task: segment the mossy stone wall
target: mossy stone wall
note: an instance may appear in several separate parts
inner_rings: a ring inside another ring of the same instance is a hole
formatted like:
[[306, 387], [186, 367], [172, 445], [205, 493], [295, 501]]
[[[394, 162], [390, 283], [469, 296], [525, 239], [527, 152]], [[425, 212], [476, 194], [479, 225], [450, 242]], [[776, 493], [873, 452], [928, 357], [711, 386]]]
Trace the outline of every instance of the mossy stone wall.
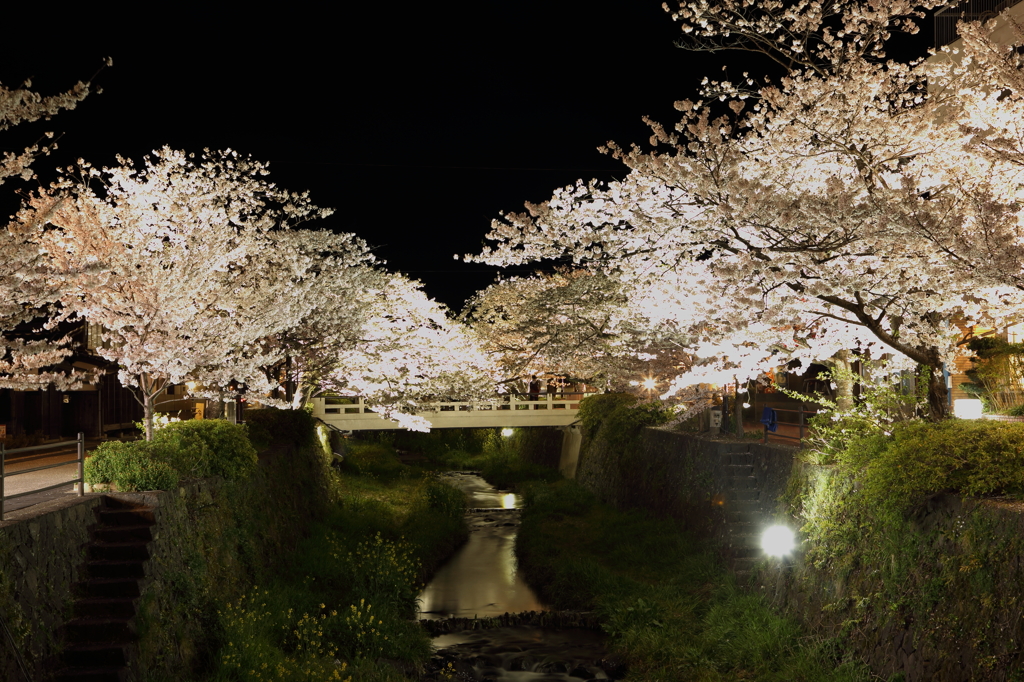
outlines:
[[[584, 435], [576, 477], [579, 482], [603, 501], [622, 507], [643, 508], [659, 515], [681, 519], [691, 529], [705, 536], [724, 537], [732, 464], [751, 462], [764, 500], [775, 500], [785, 491], [793, 461], [794, 448], [744, 441], [713, 440], [662, 428], [644, 428], [636, 440], [624, 447]], [[764, 505], [766, 520], [774, 508], [774, 503]]]
[[[855, 537], [847, 538], [851, 560], [843, 565], [812, 565], [804, 559], [806, 548], [790, 561], [764, 559], [751, 580], [749, 588], [762, 591], [777, 607], [797, 617], [814, 633], [835, 638], [863, 658], [880, 677], [904, 682], [990, 680], [997, 682], [1024, 679], [1024, 501], [967, 499], [938, 493], [911, 511], [885, 567], [858, 559], [872, 552]], [[585, 436], [577, 472], [578, 481], [605, 502], [681, 519], [691, 528], [714, 540], [724, 536], [728, 506], [729, 468], [734, 463], [749, 463], [758, 482], [763, 522], [783, 521], [799, 525], [789, 514], [794, 481], [812, 479], [822, 486], [833, 474], [833, 468], [797, 465], [794, 448], [749, 442], [715, 440], [649, 427], [625, 449]]]
[[[62, 646], [59, 634], [73, 604], [73, 585], [81, 579], [85, 546], [89, 539], [88, 527], [96, 522], [95, 510], [102, 505], [101, 495], [89, 495], [55, 500], [6, 514], [7, 520], [0, 522], [0, 615], [10, 632], [30, 674], [39, 680], [55, 665]], [[24, 680], [16, 657], [11, 651], [11, 642], [0, 628], [0, 680]]]

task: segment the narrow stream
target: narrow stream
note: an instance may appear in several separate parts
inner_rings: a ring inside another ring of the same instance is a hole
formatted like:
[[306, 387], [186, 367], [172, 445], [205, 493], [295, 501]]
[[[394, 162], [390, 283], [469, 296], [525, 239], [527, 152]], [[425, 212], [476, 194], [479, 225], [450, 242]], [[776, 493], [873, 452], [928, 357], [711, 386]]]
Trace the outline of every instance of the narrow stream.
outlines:
[[449, 472], [449, 480], [468, 494], [467, 518], [470, 534], [466, 544], [442, 566], [420, 595], [420, 618], [426, 620], [452, 619], [453, 631], [433, 638], [436, 654], [424, 680], [474, 680], [482, 682], [519, 682], [603, 680], [611, 679], [620, 666], [607, 660], [604, 635], [592, 629], [570, 628], [541, 628], [528, 625], [481, 628], [475, 624], [453, 619], [482, 619], [549, 610], [519, 574], [513, 546], [519, 526], [522, 501], [519, 495], [496, 490], [474, 472]]
[[420, 595], [420, 618], [475, 617], [483, 618], [518, 612], [547, 610], [534, 592], [525, 582], [517, 570], [514, 547], [522, 501], [519, 495], [498, 491], [476, 474], [453, 473], [448, 478], [467, 493], [469, 510], [467, 517], [470, 534], [467, 542], [436, 574]]

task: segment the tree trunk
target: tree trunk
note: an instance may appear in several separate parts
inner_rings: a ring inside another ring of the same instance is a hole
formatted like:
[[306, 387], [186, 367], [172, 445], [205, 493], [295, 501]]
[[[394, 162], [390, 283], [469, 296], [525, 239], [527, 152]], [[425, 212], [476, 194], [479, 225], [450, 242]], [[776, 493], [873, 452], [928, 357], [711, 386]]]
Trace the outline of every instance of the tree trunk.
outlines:
[[292, 381], [292, 358], [290, 354], [287, 354], [285, 361], [285, 380], [284, 384], [285, 392], [285, 400], [290, 403], [294, 397], [294, 385]]
[[843, 350], [836, 353], [830, 360], [834, 370], [833, 375], [836, 386], [836, 399], [837, 411], [844, 412], [851, 410], [854, 405], [854, 382], [852, 370], [851, 354], [850, 350]]
[[929, 382], [928, 389], [928, 402], [930, 411], [929, 418], [930, 421], [941, 421], [949, 416], [948, 391], [941, 367], [941, 363], [936, 361], [934, 365], [927, 366], [925, 369], [929, 374], [928, 378]]
[[154, 417], [155, 397], [150, 391], [144, 391], [143, 396], [144, 419], [145, 431], [145, 440], [149, 441], [153, 441], [154, 423]]
[[742, 438], [744, 434], [743, 419], [743, 403], [740, 398], [738, 379], [734, 375], [734, 434]]
[[218, 391], [218, 398], [209, 400], [209, 414], [208, 419], [222, 419], [224, 411], [223, 391]]

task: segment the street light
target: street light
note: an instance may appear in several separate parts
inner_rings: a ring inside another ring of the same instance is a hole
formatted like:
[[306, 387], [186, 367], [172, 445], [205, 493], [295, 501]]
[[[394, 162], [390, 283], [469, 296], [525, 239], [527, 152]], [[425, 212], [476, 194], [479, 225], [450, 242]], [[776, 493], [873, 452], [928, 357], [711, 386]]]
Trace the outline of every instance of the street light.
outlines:
[[762, 549], [767, 555], [775, 557], [782, 557], [792, 552], [795, 547], [795, 535], [791, 529], [783, 525], [773, 525], [766, 529], [762, 535], [761, 542]]

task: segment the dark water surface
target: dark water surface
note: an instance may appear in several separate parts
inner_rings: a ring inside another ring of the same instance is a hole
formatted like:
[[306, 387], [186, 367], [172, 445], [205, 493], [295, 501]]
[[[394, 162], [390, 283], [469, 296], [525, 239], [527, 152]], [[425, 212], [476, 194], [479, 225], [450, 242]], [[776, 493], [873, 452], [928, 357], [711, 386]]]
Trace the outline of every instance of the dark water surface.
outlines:
[[[522, 501], [519, 495], [496, 490], [478, 475], [452, 471], [448, 479], [467, 494], [470, 509], [467, 514], [470, 533], [467, 543], [441, 568], [419, 596], [421, 619], [470, 618], [490, 618], [504, 614], [548, 610], [524, 580], [518, 569], [514, 549]], [[434, 672], [424, 679], [450, 679], [500, 682], [521, 682], [607, 680], [612, 666], [606, 661], [605, 636], [597, 631], [573, 628], [547, 629], [520, 626], [465, 630], [435, 637]]]
[[452, 474], [448, 478], [467, 493], [471, 510], [467, 517], [470, 529], [468, 541], [436, 574], [420, 595], [420, 618], [473, 617], [490, 617], [510, 613], [547, 609], [519, 573], [514, 553], [514, 543], [519, 524], [519, 515], [522, 501], [520, 496], [498, 491], [475, 474]]

